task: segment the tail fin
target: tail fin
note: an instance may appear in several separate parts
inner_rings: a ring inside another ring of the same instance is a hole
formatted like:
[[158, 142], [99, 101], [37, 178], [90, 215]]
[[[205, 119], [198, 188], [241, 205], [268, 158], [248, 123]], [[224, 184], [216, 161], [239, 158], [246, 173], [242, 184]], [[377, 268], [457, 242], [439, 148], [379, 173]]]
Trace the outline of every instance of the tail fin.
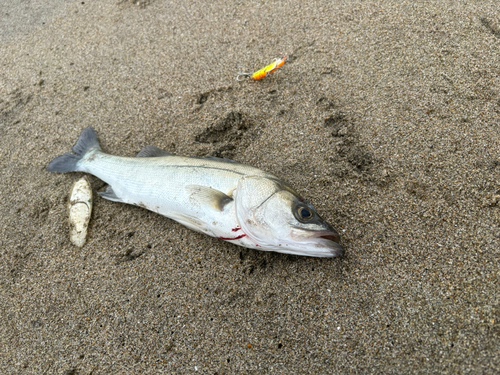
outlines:
[[77, 164], [84, 156], [88, 152], [92, 150], [101, 150], [95, 130], [91, 126], [82, 131], [76, 143], [72, 149], [75, 154], [70, 153], [66, 153], [57, 157], [50, 162], [46, 169], [51, 172], [57, 172], [64, 173], [78, 170]]

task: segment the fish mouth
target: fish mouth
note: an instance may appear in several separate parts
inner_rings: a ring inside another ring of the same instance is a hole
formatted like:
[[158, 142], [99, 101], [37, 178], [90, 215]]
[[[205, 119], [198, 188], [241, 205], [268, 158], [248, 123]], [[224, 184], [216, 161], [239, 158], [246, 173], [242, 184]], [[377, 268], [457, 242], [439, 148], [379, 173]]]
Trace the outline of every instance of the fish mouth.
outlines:
[[313, 230], [309, 230], [302, 228], [295, 228], [303, 233], [307, 233], [306, 237], [302, 234], [300, 237], [304, 240], [319, 239], [319, 246], [327, 247], [333, 257], [339, 257], [345, 254], [344, 248], [340, 244], [340, 237], [338, 233], [334, 230], [323, 230], [317, 231]]
[[324, 238], [330, 242], [329, 245], [330, 252], [331, 252], [333, 257], [339, 257], [344, 255], [345, 251], [343, 247], [336, 241], [330, 239], [331, 236], [323, 236], [319, 238]]
[[314, 235], [315, 238], [319, 238], [327, 240], [327, 246], [330, 250], [333, 256], [335, 257], [339, 257], [344, 255], [344, 249], [340, 244], [340, 238], [339, 234], [333, 231], [325, 231], [327, 233], [322, 233], [323, 231]]
[[321, 235], [317, 237], [319, 238], [323, 238], [334, 242], [339, 243], [340, 239], [340, 237], [336, 232], [335, 234], [331, 234]]

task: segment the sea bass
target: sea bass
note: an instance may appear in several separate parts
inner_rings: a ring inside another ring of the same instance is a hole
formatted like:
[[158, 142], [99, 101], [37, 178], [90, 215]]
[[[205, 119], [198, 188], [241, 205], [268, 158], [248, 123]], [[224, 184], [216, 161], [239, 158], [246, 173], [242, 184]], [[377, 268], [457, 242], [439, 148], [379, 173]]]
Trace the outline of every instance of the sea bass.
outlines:
[[248, 248], [291, 254], [318, 257], [335, 257], [343, 255], [344, 251], [339, 242], [340, 238], [334, 228], [319, 216], [314, 207], [303, 199], [295, 190], [272, 174], [231, 160], [212, 157], [201, 158], [177, 156], [153, 146], [145, 146], [136, 157], [123, 157], [106, 154], [101, 150], [96, 133], [91, 126], [83, 130], [72, 150], [75, 154], [67, 153], [57, 157], [48, 164], [47, 170], [53, 172], [85, 172], [94, 175], [109, 185], [104, 192], [98, 193], [105, 199], [139, 206], [158, 213], [176, 221], [193, 230]]

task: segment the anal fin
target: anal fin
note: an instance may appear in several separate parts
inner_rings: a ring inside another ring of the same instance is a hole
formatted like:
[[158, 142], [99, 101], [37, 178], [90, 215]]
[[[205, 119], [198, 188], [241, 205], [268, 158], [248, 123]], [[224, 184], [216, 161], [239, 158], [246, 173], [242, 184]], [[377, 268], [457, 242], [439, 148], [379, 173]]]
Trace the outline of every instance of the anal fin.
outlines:
[[104, 192], [100, 192], [98, 193], [101, 197], [111, 201], [125, 203], [123, 200], [116, 195], [111, 186], [107, 185], [106, 190]]

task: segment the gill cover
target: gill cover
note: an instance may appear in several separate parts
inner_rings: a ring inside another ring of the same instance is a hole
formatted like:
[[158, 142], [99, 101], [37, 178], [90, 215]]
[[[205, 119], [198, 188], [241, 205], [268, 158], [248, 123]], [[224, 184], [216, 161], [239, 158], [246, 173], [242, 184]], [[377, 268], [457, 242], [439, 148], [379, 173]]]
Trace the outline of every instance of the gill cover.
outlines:
[[255, 243], [262, 247], [274, 247], [275, 243], [272, 227], [266, 215], [266, 204], [272, 196], [282, 189], [277, 182], [264, 177], [254, 176], [245, 176], [240, 179], [235, 193], [236, 213], [239, 224], [244, 233]]

